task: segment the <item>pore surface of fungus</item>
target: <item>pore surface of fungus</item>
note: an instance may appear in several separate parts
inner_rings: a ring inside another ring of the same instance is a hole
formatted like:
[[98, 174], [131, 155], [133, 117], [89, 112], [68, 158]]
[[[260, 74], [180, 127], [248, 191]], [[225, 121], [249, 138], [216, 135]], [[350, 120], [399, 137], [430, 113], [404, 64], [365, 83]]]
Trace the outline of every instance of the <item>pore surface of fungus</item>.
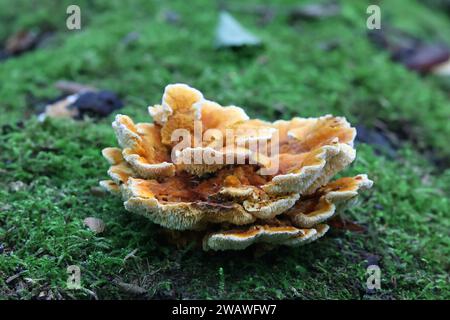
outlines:
[[267, 246], [299, 246], [313, 241], [324, 235], [330, 227], [325, 222], [353, 202], [359, 191], [370, 188], [373, 182], [364, 174], [331, 181], [332, 177], [350, 165], [357, 155], [353, 143], [357, 132], [344, 118], [328, 115], [317, 118], [296, 118], [271, 122], [249, 118], [243, 109], [235, 106], [224, 106], [204, 98], [201, 92], [183, 84], [173, 84], [166, 87], [160, 104], [148, 108], [154, 123], [136, 123], [126, 115], [117, 115], [113, 124], [119, 147], [106, 148], [101, 152], [110, 165], [108, 172], [111, 180], [101, 180], [100, 185], [111, 193], [122, 197], [126, 210], [143, 215], [155, 223], [171, 231], [172, 236], [178, 231], [177, 239], [181, 239], [183, 232], [195, 233], [201, 236], [204, 250], [240, 250], [257, 243]]

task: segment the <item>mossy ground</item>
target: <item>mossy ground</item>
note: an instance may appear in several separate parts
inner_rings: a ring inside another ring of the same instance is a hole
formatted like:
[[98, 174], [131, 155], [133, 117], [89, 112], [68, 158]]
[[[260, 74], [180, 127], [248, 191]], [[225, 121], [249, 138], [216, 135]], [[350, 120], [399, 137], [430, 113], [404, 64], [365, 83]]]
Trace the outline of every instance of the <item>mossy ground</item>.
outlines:
[[[450, 170], [436, 167], [420, 153], [426, 149], [442, 159], [448, 159], [450, 149], [448, 145], [450, 110], [448, 83], [436, 77], [421, 77], [390, 61], [387, 54], [376, 49], [367, 39], [365, 26], [367, 2], [345, 0], [341, 16], [289, 26], [284, 13], [296, 1], [278, 1], [276, 18], [265, 26], [258, 26], [258, 16], [247, 11], [258, 2], [230, 2], [228, 8], [243, 24], [264, 40], [265, 47], [250, 53], [215, 50], [212, 44], [217, 15], [217, 3], [205, 1], [182, 1], [166, 2], [131, 1], [125, 6], [122, 1], [69, 1], [81, 5], [83, 27], [81, 31], [67, 31], [65, 25], [67, 1], [18, 1], [16, 5], [0, 0], [0, 40], [21, 28], [38, 28], [56, 31], [48, 46], [0, 63], [0, 100], [2, 133], [0, 137], [0, 228], [0, 298], [32, 298], [40, 295], [58, 298], [132, 298], [137, 296], [122, 290], [117, 282], [133, 283], [147, 290], [146, 298], [267, 298], [340, 299], [353, 298], [412, 299], [450, 298], [449, 287]], [[185, 82], [203, 91], [206, 96], [222, 103], [244, 106], [252, 115], [271, 120], [295, 116], [316, 116], [328, 113], [345, 116], [353, 123], [369, 126], [380, 120], [394, 131], [404, 125], [414, 137], [391, 158], [375, 152], [370, 145], [358, 144], [358, 159], [344, 174], [367, 173], [375, 183], [374, 188], [361, 197], [357, 206], [347, 212], [347, 217], [367, 227], [363, 234], [335, 229], [317, 243], [297, 249], [279, 248], [259, 257], [253, 257], [252, 249], [245, 252], [206, 253], [191, 247], [178, 249], [158, 237], [158, 228], [143, 218], [125, 211], [120, 200], [96, 195], [90, 190], [106, 175], [107, 166], [99, 150], [116, 144], [111, 126], [113, 116], [97, 121], [48, 120], [40, 124], [34, 116], [37, 102], [56, 97], [60, 93], [51, 85], [59, 79], [67, 79], [119, 92], [127, 106], [120, 111], [142, 121], [148, 121], [146, 106], [160, 101], [163, 87], [168, 83]], [[413, 1], [380, 1], [384, 21], [422, 37], [450, 42], [450, 21], [445, 15]], [[381, 290], [368, 293], [365, 286], [367, 261], [377, 261], [381, 269]], [[81, 266], [83, 290], [68, 290], [66, 284], [68, 265]], [[83, 226], [83, 219], [89, 216], [101, 218], [106, 224], [106, 232], [96, 236]], [[181, 19], [175, 25], [164, 20], [166, 10], [176, 11]], [[139, 33], [137, 40], [127, 43], [123, 39], [131, 32]], [[334, 50], [324, 52], [323, 43], [338, 42]], [[17, 279], [7, 282], [7, 278], [18, 274]], [[12, 183], [22, 181], [15, 191]]]

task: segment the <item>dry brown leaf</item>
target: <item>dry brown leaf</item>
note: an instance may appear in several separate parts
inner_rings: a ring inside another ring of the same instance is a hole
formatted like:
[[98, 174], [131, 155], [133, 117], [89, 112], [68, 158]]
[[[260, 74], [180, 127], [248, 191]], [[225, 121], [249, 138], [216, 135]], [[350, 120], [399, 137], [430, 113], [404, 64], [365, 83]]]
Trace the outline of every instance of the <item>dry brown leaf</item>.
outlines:
[[97, 234], [102, 233], [105, 229], [105, 224], [102, 219], [92, 217], [88, 217], [84, 219], [83, 223], [92, 231]]

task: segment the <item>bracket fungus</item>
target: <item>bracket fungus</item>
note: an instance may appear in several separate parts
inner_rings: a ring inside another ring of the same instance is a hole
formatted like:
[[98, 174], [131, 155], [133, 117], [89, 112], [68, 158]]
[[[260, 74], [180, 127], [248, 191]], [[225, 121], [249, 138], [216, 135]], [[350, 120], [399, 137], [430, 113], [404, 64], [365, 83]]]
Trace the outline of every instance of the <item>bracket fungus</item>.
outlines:
[[161, 104], [148, 108], [154, 123], [135, 123], [126, 115], [117, 115], [113, 124], [119, 147], [106, 148], [101, 152], [110, 164], [108, 174], [112, 180], [100, 181], [100, 186], [111, 193], [122, 197], [126, 210], [140, 214], [167, 229], [179, 239], [183, 233], [195, 234], [202, 240], [203, 250], [240, 250], [257, 243], [269, 247], [281, 245], [298, 246], [314, 241], [324, 235], [328, 230], [327, 221], [353, 202], [360, 191], [370, 188], [373, 182], [364, 174], [331, 181], [332, 177], [351, 164], [357, 154], [352, 146], [357, 132], [344, 118], [328, 115], [317, 118], [294, 118], [290, 121], [280, 120], [273, 123], [249, 118], [243, 109], [235, 106], [223, 106], [204, 98], [201, 92], [183, 84], [174, 84], [166, 86]]

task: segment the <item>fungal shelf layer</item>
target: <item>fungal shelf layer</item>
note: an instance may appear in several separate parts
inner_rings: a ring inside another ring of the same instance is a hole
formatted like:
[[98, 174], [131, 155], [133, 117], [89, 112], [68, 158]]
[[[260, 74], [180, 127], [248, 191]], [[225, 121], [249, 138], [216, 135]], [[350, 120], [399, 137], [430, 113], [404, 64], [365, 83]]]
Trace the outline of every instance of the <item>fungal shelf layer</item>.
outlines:
[[199, 91], [183, 84], [175, 84], [166, 86], [161, 104], [148, 108], [154, 123], [135, 123], [126, 115], [117, 115], [113, 124], [119, 147], [106, 148], [101, 152], [111, 165], [108, 171], [111, 180], [100, 181], [100, 185], [111, 193], [121, 196], [126, 210], [144, 215], [155, 223], [181, 234], [188, 229], [202, 239], [203, 250], [240, 250], [257, 243], [269, 247], [281, 245], [298, 246], [311, 242], [323, 236], [330, 228], [325, 222], [336, 215], [355, 199], [359, 191], [370, 188], [373, 182], [364, 174], [330, 181], [336, 174], [352, 163], [356, 155], [353, 143], [357, 131], [343, 118], [329, 115], [317, 118], [294, 118], [289, 121], [282, 120], [270, 122], [249, 118], [242, 108], [234, 106], [222, 106], [215, 102], [205, 99]]

